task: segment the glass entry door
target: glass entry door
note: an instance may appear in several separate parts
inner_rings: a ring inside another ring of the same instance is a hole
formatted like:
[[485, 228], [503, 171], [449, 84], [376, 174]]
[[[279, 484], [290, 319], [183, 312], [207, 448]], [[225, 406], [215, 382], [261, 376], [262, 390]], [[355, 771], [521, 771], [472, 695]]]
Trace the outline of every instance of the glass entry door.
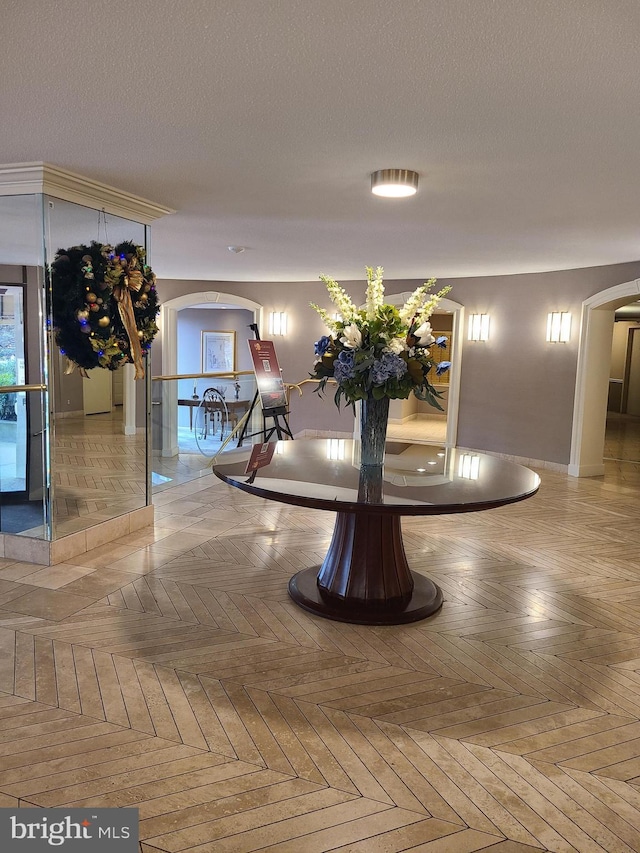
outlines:
[[[26, 392], [0, 393], [0, 490], [6, 497], [25, 498], [28, 492], [28, 418]], [[26, 373], [24, 319], [24, 288], [20, 285], [0, 284], [0, 386], [24, 386]]]

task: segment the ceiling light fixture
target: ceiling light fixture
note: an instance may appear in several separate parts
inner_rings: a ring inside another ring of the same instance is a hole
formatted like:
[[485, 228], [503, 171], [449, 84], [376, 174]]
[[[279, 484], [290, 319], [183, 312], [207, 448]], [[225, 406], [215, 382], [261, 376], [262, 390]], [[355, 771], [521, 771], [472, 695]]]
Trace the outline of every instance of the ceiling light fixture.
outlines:
[[396, 198], [403, 197], [407, 197], [413, 195], [417, 192], [419, 175], [414, 171], [403, 169], [383, 169], [375, 171], [371, 175], [371, 189], [372, 193], [379, 196]]
[[245, 247], [241, 246], [228, 246], [227, 248], [229, 252], [234, 253], [232, 254], [237, 254], [241, 253], [245, 251]]

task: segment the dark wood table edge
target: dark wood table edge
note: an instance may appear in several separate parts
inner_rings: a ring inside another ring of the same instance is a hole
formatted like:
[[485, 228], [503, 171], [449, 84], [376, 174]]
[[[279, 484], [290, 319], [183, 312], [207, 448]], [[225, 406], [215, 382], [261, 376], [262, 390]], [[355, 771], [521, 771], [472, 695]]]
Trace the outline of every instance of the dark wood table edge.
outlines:
[[269, 500], [296, 506], [335, 512], [387, 514], [406, 516], [442, 515], [482, 511], [497, 508], [528, 499], [537, 493], [540, 486], [540, 481], [534, 488], [515, 496], [467, 504], [401, 504], [385, 504], [363, 503], [291, 495], [266, 489], [262, 489], [253, 482], [242, 482], [217, 470], [213, 465], [212, 471], [218, 479], [249, 494]]

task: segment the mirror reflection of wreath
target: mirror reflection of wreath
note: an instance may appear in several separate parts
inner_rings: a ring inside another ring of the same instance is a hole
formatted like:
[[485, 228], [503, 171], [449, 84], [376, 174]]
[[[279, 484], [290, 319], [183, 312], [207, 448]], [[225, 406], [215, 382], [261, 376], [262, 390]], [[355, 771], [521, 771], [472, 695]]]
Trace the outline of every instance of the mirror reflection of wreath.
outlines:
[[159, 309], [154, 273], [145, 262], [145, 249], [128, 241], [112, 246], [93, 241], [89, 246], [81, 245], [58, 251], [51, 267], [51, 294], [55, 342], [68, 360], [67, 374], [78, 367], [83, 375], [88, 370], [98, 367], [115, 370], [128, 361], [134, 363], [136, 379], [144, 376], [143, 360], [158, 330], [156, 319]]

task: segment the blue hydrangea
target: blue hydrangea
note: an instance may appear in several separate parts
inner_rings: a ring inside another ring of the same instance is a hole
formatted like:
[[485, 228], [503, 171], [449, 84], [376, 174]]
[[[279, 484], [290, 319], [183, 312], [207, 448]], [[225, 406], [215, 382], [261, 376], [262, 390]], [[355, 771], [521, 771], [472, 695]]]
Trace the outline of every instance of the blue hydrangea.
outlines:
[[451, 367], [451, 361], [441, 361], [436, 367], [436, 374], [439, 376]]
[[435, 342], [437, 346], [441, 348], [445, 348], [447, 344], [448, 338], [445, 336], [439, 336], [436, 340]]
[[322, 336], [319, 340], [314, 343], [314, 349], [315, 355], [320, 357], [324, 355], [327, 351], [330, 345], [331, 341], [330, 337], [326, 336]]
[[334, 363], [334, 378], [339, 384], [346, 380], [352, 379], [355, 375], [355, 353], [344, 350], [340, 352], [339, 356]]
[[371, 378], [374, 385], [381, 385], [391, 378], [399, 379], [403, 377], [407, 371], [407, 365], [404, 360], [394, 353], [388, 352], [383, 354], [379, 360], [375, 360], [371, 369]]

